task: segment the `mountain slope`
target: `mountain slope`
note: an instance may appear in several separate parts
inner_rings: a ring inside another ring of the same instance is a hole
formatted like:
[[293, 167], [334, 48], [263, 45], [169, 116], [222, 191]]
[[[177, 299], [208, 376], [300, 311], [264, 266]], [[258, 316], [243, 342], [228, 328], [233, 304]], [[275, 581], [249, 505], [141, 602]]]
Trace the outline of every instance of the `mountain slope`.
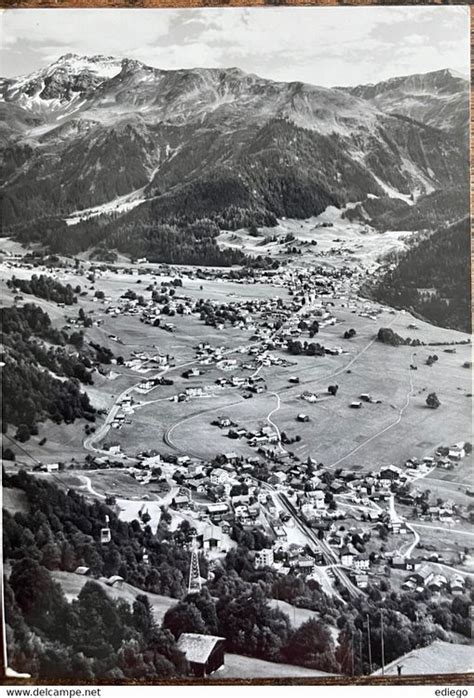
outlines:
[[[244, 73], [237, 68], [163, 71], [138, 62], [101, 57], [83, 58], [69, 54], [29, 77], [2, 81], [4, 124], [2, 157], [5, 174], [3, 218], [4, 230], [18, 234], [21, 239], [42, 238], [47, 227], [49, 244], [67, 233], [69, 249], [81, 249], [95, 241], [112, 241], [127, 246], [135, 229], [140, 236], [165, 223], [185, 230], [190, 223], [208, 218], [221, 227], [233, 229], [253, 223], [271, 225], [281, 216], [302, 217], [317, 215], [328, 206], [378, 199], [381, 207], [397, 201], [416, 210], [416, 200], [437, 191], [461, 187], [468, 179], [468, 155], [460, 126], [444, 129], [392, 111], [395, 86], [356, 88], [352, 92], [297, 83], [278, 83]], [[449, 120], [461, 124], [463, 86], [453, 81], [450, 94], [457, 114]], [[444, 82], [418, 76], [429, 94], [443, 100], [447, 89]], [[395, 89], [406, 94], [417, 81], [409, 78]], [[379, 96], [388, 94], [392, 102], [385, 103]]]
[[442, 130], [464, 132], [467, 137], [469, 118], [469, 82], [461, 75], [449, 69], [427, 73], [395, 78], [375, 84], [363, 85], [352, 88], [341, 88], [351, 94], [369, 101], [384, 112], [401, 114]]
[[366, 292], [380, 302], [414, 311], [432, 323], [466, 332], [471, 332], [471, 295], [470, 254], [470, 222], [468, 217], [449, 227], [443, 227], [427, 237], [421, 239], [407, 250], [377, 281], [366, 288]]

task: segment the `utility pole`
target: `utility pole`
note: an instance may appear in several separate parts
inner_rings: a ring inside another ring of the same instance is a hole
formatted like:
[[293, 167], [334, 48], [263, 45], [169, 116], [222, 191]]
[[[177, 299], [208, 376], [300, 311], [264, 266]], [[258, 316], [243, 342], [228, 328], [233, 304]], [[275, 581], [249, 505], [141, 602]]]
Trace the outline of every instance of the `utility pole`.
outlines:
[[364, 675], [363, 654], [363, 650], [362, 643], [363, 633], [361, 629], [359, 632], [359, 655], [360, 675]]
[[368, 645], [368, 654], [369, 668], [370, 676], [372, 673], [372, 655], [371, 644], [370, 623], [370, 617], [368, 613], [367, 614], [367, 623]]
[[382, 676], [386, 675], [385, 674], [385, 665], [384, 644], [384, 635], [383, 614], [383, 609], [380, 609], [380, 613], [381, 633], [381, 650], [382, 672]]
[[351, 632], [351, 657], [352, 670], [351, 672], [353, 678], [354, 676], [354, 641], [353, 632]]

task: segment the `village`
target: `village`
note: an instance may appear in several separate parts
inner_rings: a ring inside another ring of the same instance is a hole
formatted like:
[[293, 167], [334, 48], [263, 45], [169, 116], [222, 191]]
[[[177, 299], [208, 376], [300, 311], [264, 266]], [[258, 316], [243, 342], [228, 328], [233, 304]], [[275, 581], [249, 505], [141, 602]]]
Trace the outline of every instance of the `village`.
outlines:
[[[410, 441], [390, 458], [386, 447], [353, 459], [364, 443], [353, 442], [345, 449], [338, 444], [342, 424], [380, 421], [381, 435], [394, 407], [388, 386], [367, 371], [353, 371], [369, 352], [394, 352], [374, 340], [378, 327], [392, 327], [409, 346], [398, 351], [411, 371], [409, 399], [414, 392], [413, 377], [429, 370], [435, 373], [438, 354], [456, 368], [469, 353], [469, 340], [462, 334], [426, 327], [418, 320], [357, 295], [365, 270], [347, 262], [335, 237], [323, 255], [320, 249], [314, 263], [302, 267], [297, 261], [241, 279], [231, 270], [140, 264], [127, 267], [82, 262], [54, 270], [53, 277], [62, 282], [80, 283], [80, 312], [59, 306], [68, 327], [82, 331], [109, 359], [95, 368], [104, 397], [96, 424], [86, 424], [82, 445], [72, 463], [62, 458], [45, 463], [35, 450], [36, 470], [60, 479], [72, 473], [87, 473], [88, 487], [78, 486], [89, 496], [100, 496], [117, 514], [156, 526], [166, 519], [173, 530], [186, 522], [192, 534], [186, 545], [196, 545], [212, 566], [222, 564], [228, 551], [244, 541], [255, 569], [271, 568], [279, 575], [300, 575], [319, 584], [326, 593], [349, 599], [374, 587], [453, 595], [461, 593], [474, 572], [469, 528], [473, 519], [472, 492], [463, 484], [472, 461], [471, 444], [463, 441], [441, 446], [436, 436], [433, 448], [411, 448]], [[27, 277], [51, 269], [12, 258], [3, 263], [6, 269]], [[20, 304], [27, 299], [16, 294], [14, 302]]]

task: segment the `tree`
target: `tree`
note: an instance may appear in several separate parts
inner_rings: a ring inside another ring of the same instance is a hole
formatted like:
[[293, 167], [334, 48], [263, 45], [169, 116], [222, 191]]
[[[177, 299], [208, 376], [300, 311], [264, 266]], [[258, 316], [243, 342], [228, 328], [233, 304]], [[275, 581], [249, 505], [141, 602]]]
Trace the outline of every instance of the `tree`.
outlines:
[[31, 435], [30, 428], [25, 424], [23, 423], [18, 426], [15, 436], [15, 439], [23, 443], [24, 442], [28, 441]]
[[426, 404], [429, 408], [433, 409], [437, 409], [440, 405], [441, 404], [436, 394], [436, 393], [433, 392], [428, 395], [426, 399]]
[[314, 618], [310, 618], [299, 627], [292, 635], [288, 644], [283, 650], [286, 657], [292, 662], [323, 671], [334, 672], [339, 670], [339, 666], [335, 656], [335, 646], [330, 632], [326, 624], [319, 620]]
[[186, 632], [197, 633], [205, 633], [206, 629], [205, 624], [200, 611], [193, 603], [181, 602], [169, 609], [166, 613], [163, 620], [163, 627], [170, 630], [174, 637], [178, 639], [181, 634]]
[[64, 625], [64, 618], [66, 614], [67, 602], [60, 587], [51, 577], [48, 571], [35, 560], [24, 558], [13, 565], [10, 577], [10, 584], [15, 596], [16, 602], [28, 624], [43, 631], [56, 638], [68, 633], [68, 627]]

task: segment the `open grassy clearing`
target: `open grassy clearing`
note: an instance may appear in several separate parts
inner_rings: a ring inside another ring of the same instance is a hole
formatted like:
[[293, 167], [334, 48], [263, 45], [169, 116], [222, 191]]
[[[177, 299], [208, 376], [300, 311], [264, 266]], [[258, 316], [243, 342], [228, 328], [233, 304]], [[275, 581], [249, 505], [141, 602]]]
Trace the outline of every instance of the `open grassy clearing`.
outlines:
[[[439, 360], [435, 366], [426, 366], [425, 361], [432, 350], [427, 347], [391, 347], [375, 341], [363, 352], [383, 322], [377, 322], [371, 332], [364, 321], [364, 328], [351, 342], [340, 339], [341, 329], [333, 328], [325, 333], [334, 340], [350, 346], [350, 354], [333, 357], [290, 357], [286, 353], [281, 355], [297, 361], [298, 366], [261, 368], [260, 375], [266, 379], [269, 391], [277, 391], [283, 405], [271, 418], [287, 435], [301, 434], [301, 443], [289, 447], [303, 459], [309, 455], [329, 465], [346, 456], [341, 462], [345, 467], [360, 465], [370, 467], [392, 463], [402, 464], [406, 458], [431, 454], [437, 446], [467, 439], [470, 433], [470, 398], [466, 397], [470, 373], [461, 367], [471, 351], [468, 346], [458, 347], [456, 355], [437, 351]], [[217, 405], [232, 419], [248, 429], [265, 420], [268, 412], [276, 406], [270, 395], [264, 392], [241, 404]], [[193, 416], [193, 426], [206, 442], [209, 434], [222, 443], [222, 435], [216, 430], [209, 432], [209, 414]], [[185, 421], [173, 429], [173, 442], [185, 451], [189, 423]], [[363, 393], [369, 393], [382, 404], [364, 404], [360, 410], [350, 409], [349, 404]], [[434, 390], [443, 404], [437, 411], [427, 408], [425, 402], [427, 394]], [[313, 405], [299, 398], [304, 390], [320, 394], [321, 400]], [[336, 398], [325, 396], [329, 383], [337, 383], [340, 387]], [[311, 421], [304, 424], [295, 422], [299, 412], [307, 413]], [[293, 375], [299, 375], [300, 385], [293, 386], [287, 380]], [[230, 442], [233, 450], [241, 451], [243, 441]], [[361, 319], [353, 316], [351, 325], [356, 328]], [[394, 424], [398, 419], [409, 397], [409, 402], [403, 413], [399, 424]], [[410, 370], [411, 361], [416, 361], [417, 371]], [[372, 437], [388, 427], [387, 431], [372, 439]]]
[[24, 513], [24, 514], [28, 513], [29, 507], [27, 498], [25, 493], [22, 489], [8, 487], [10, 488], [2, 488], [2, 503], [3, 509], [7, 510], [12, 515], [18, 512]]
[[223, 679], [254, 679], [277, 678], [283, 679], [288, 678], [319, 678], [323, 679], [331, 675], [327, 673], [298, 666], [279, 663], [275, 663], [248, 657], [225, 653], [225, 665], [211, 676], [212, 679], [220, 680]]

